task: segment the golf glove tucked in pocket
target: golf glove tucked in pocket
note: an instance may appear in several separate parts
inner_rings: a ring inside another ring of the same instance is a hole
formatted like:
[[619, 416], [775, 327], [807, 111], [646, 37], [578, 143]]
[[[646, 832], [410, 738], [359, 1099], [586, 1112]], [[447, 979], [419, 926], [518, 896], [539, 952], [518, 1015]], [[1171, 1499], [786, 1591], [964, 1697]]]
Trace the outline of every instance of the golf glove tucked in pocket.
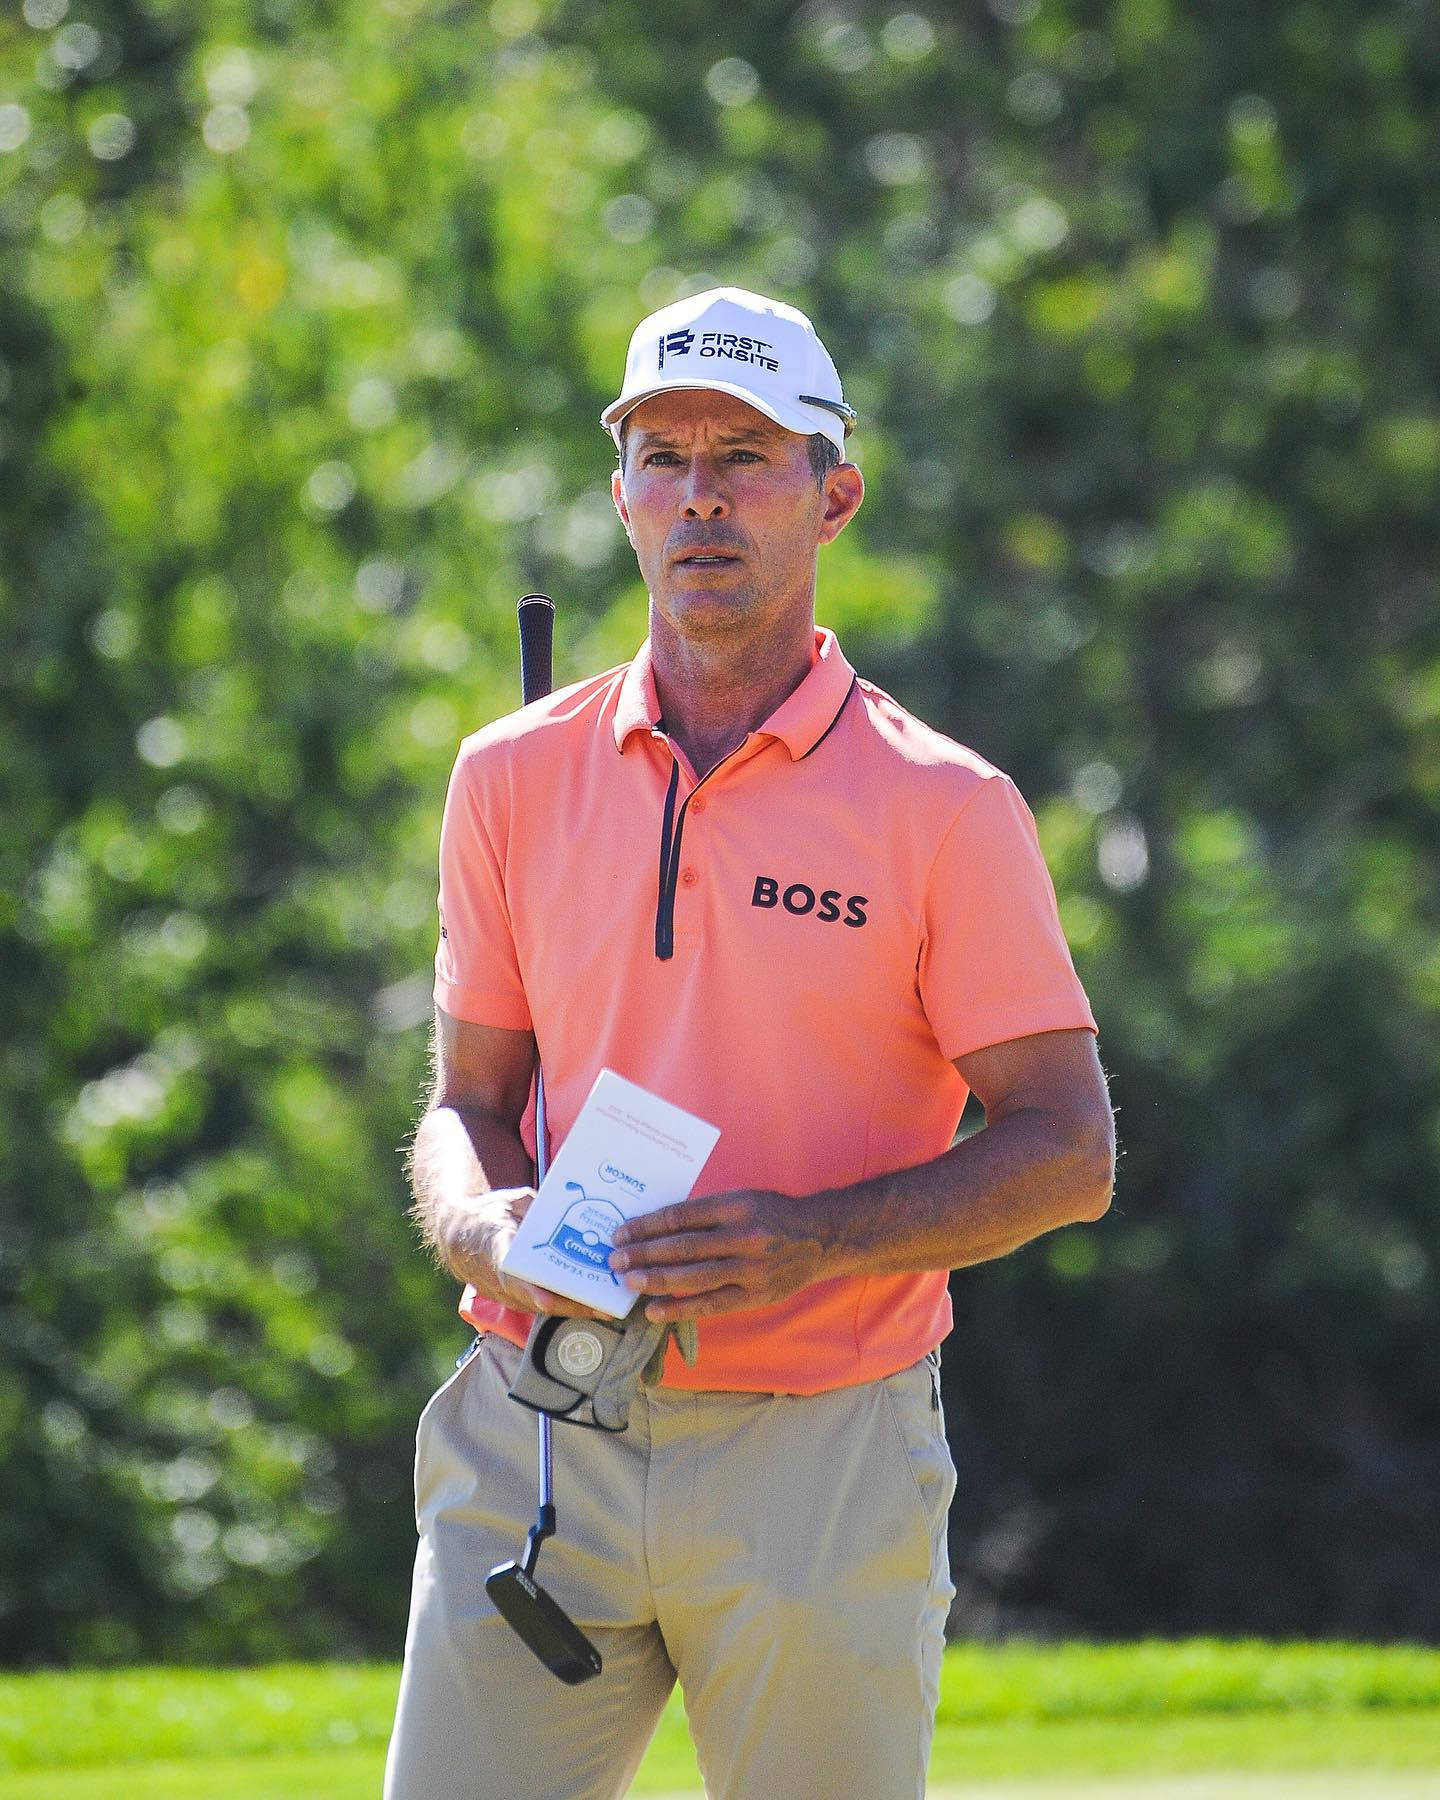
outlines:
[[631, 1400], [640, 1384], [653, 1385], [660, 1381], [666, 1349], [672, 1333], [686, 1363], [693, 1365], [697, 1351], [695, 1322], [651, 1322], [637, 1312], [629, 1320], [612, 1322], [542, 1315], [535, 1319], [509, 1394], [513, 1400], [564, 1421], [613, 1432], [627, 1429]]

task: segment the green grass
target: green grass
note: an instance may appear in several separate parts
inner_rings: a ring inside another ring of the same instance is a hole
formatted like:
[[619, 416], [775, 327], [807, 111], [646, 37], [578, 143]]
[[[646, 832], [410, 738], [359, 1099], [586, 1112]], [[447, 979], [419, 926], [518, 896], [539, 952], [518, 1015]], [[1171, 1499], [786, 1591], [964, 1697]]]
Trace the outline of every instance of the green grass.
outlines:
[[1089, 1779], [1191, 1774], [1222, 1770], [1277, 1773], [1333, 1770], [1427, 1772], [1440, 1796], [1440, 1712], [1361, 1714], [1318, 1713], [1219, 1715], [1136, 1720], [1015, 1720], [1008, 1723], [949, 1728], [938, 1732], [931, 1767], [932, 1785], [938, 1788], [965, 1782], [1052, 1778], [1058, 1774]]
[[32, 1770], [6, 1777], [3, 1788], [5, 1800], [351, 1800], [379, 1800], [384, 1759], [384, 1747], [326, 1753], [228, 1757], [199, 1757], [183, 1761], [54, 1770]]
[[155, 1668], [113, 1672], [44, 1673], [0, 1678], [0, 1769], [55, 1768], [262, 1754], [326, 1753], [386, 1744], [398, 1683], [398, 1668], [391, 1666], [282, 1665], [260, 1669], [231, 1671]]
[[[1440, 1652], [1410, 1648], [1199, 1642], [954, 1650], [946, 1656], [930, 1791], [1023, 1800], [1027, 1794], [1114, 1795], [1141, 1800], [1160, 1795], [1306, 1797], [1341, 1793], [1397, 1800], [1440, 1792]], [[240, 1800], [374, 1800], [398, 1681], [395, 1666], [293, 1666], [227, 1672], [170, 1668], [0, 1677], [0, 1769], [7, 1800]], [[698, 1778], [678, 1696], [668, 1710], [635, 1787], [635, 1795], [699, 1793]], [[1193, 1790], [1176, 1781], [1205, 1777]]]

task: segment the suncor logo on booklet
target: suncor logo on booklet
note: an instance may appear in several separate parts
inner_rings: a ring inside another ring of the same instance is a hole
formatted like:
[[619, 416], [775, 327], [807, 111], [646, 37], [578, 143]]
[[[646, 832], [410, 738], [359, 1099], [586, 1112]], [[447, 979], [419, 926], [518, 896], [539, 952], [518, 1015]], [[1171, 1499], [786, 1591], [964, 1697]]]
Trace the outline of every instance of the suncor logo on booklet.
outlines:
[[842, 898], [840, 891], [833, 889], [818, 890], [803, 882], [792, 883], [782, 890], [778, 878], [761, 875], [755, 878], [751, 906], [767, 910], [782, 906], [784, 911], [795, 917], [813, 916], [820, 923], [832, 923], [838, 921], [851, 928], [861, 928], [869, 922], [865, 909], [869, 903], [869, 896], [853, 895]]
[[646, 1182], [608, 1161], [601, 1164], [597, 1171], [600, 1179], [610, 1184], [624, 1187], [638, 1194], [645, 1193]]

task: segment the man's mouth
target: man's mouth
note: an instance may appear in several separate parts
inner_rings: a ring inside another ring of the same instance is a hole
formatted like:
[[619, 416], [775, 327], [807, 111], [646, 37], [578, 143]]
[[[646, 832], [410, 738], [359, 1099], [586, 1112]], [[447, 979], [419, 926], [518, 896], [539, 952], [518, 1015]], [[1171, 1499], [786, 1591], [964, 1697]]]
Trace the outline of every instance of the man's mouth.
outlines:
[[699, 568], [723, 566], [739, 559], [730, 554], [715, 552], [696, 552], [677, 559], [677, 566]]

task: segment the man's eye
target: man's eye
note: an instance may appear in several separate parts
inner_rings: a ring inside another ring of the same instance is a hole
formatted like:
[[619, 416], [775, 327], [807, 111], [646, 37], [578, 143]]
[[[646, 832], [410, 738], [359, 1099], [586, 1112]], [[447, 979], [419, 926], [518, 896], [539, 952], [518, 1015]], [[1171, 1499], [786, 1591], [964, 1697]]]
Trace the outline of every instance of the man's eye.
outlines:
[[674, 463], [678, 460], [673, 452], [665, 451], [651, 451], [644, 459], [646, 466], [653, 466], [657, 465], [667, 466]]
[[764, 459], [760, 454], [749, 450], [736, 450], [731, 453], [730, 461], [760, 462]]

